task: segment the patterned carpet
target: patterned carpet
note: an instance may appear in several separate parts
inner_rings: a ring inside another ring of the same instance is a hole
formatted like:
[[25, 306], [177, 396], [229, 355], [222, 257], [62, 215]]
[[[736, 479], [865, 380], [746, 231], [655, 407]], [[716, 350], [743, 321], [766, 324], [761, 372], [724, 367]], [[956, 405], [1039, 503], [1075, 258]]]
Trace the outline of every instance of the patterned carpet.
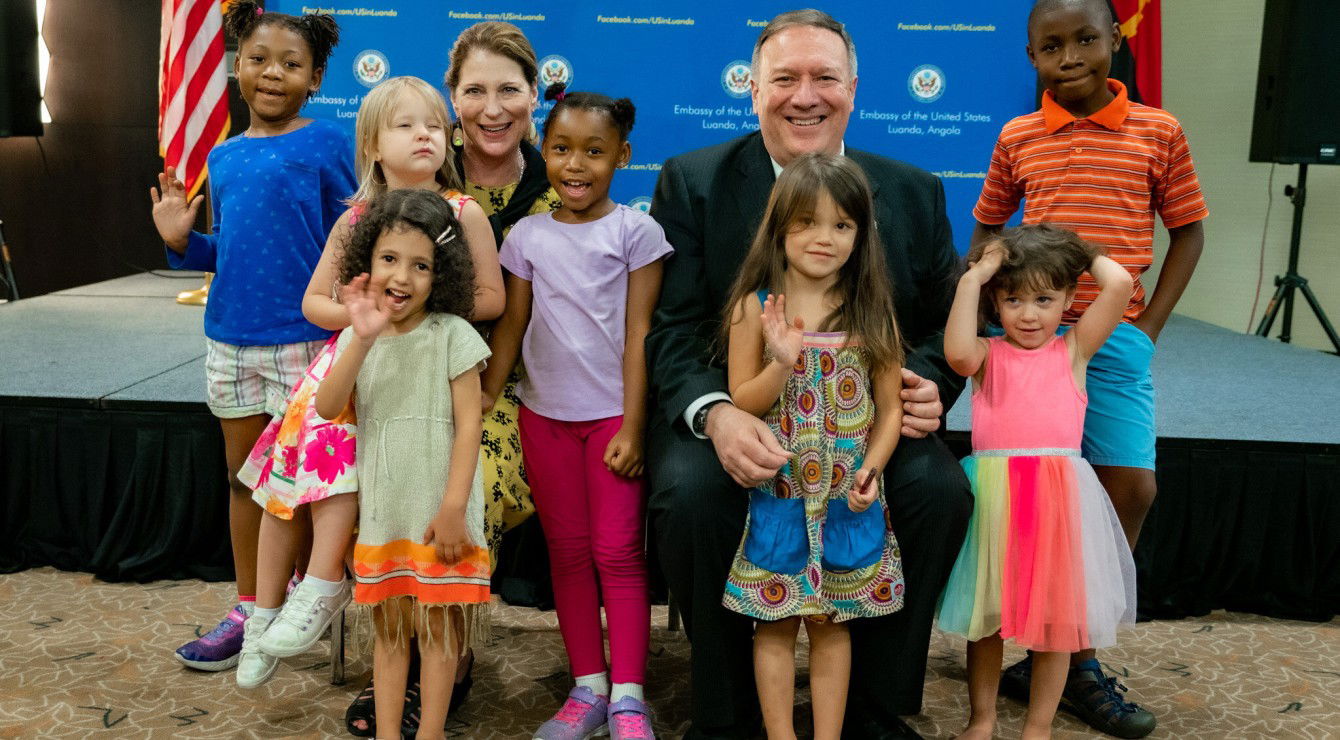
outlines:
[[[108, 585], [83, 574], [37, 569], [0, 578], [0, 737], [309, 738], [344, 736], [342, 711], [367, 678], [366, 661], [352, 661], [347, 686], [331, 686], [326, 641], [304, 656], [286, 660], [274, 680], [254, 693], [237, 690], [231, 673], [209, 674], [183, 669], [169, 652], [191, 635], [208, 630], [230, 605], [230, 585], [191, 581]], [[1104, 656], [1137, 698], [1160, 716], [1158, 738], [1336, 738], [1340, 727], [1340, 619], [1324, 624], [1282, 621], [1241, 614], [1216, 613], [1201, 619], [1141, 624]], [[524, 738], [555, 710], [567, 687], [565, 660], [553, 613], [505, 606], [497, 612], [491, 647], [479, 655], [474, 692], [448, 729], [449, 738]], [[657, 708], [657, 730], [664, 737], [679, 737], [688, 725], [687, 643], [681, 632], [667, 632], [665, 607], [654, 609], [648, 693]], [[937, 635], [933, 641], [924, 713], [909, 721], [928, 738], [950, 737], [966, 723], [963, 644]], [[1024, 708], [1002, 699], [1001, 738], [1017, 738]], [[1061, 714], [1055, 736], [1065, 738], [1093, 737], [1077, 720]], [[809, 697], [801, 690], [797, 698], [804, 713]]]

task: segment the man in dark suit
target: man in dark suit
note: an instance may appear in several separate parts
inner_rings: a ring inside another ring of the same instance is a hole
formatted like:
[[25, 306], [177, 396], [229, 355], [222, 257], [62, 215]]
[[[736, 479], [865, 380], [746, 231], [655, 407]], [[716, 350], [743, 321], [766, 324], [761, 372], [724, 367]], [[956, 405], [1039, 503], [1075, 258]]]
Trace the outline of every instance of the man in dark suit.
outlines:
[[757, 731], [759, 711], [752, 673], [750, 620], [721, 606], [724, 583], [743, 531], [748, 488], [772, 477], [788, 458], [764, 422], [730, 404], [722, 363], [712, 359], [712, 342], [728, 290], [760, 221], [776, 174], [793, 158], [808, 151], [843, 153], [860, 164], [871, 183], [903, 335], [909, 346], [902, 396], [906, 413], [902, 438], [884, 476], [890, 519], [901, 546], [906, 583], [905, 609], [884, 618], [851, 621], [852, 672], [844, 736], [867, 738], [918, 736], [897, 716], [920, 712], [930, 628], [936, 601], [961, 544], [973, 503], [968, 484], [956, 461], [936, 436], [945, 398], [955, 399], [964, 385], [943, 360], [942, 333], [952, 299], [958, 259], [952, 243], [941, 182], [926, 171], [870, 153], [845, 149], [842, 140], [857, 88], [855, 48], [843, 26], [823, 12], [810, 10], [780, 14], [762, 31], [754, 50], [751, 85], [761, 131], [667, 160], [661, 172], [651, 210], [677, 251], [666, 265], [664, 287], [646, 346], [655, 409], [648, 435], [649, 507], [660, 560], [692, 644], [692, 737], [747, 737]]

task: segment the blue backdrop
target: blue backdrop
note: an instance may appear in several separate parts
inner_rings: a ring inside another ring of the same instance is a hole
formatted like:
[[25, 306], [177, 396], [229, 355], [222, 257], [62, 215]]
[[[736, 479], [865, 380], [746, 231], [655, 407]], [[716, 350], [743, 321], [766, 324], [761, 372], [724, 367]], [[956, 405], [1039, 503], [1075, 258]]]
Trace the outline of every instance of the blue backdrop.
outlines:
[[[333, 55], [321, 92], [307, 107], [307, 115], [343, 121], [352, 130], [360, 99], [376, 82], [394, 75], [416, 75], [441, 87], [451, 45], [459, 31], [481, 20], [507, 20], [522, 28], [541, 59], [541, 85], [564, 78], [573, 90], [590, 90], [632, 99], [637, 107], [631, 166], [616, 175], [611, 193], [616, 201], [646, 207], [662, 162], [670, 156], [731, 138], [758, 128], [748, 90], [748, 61], [755, 38], [771, 16], [798, 5], [750, 0], [716, 3], [673, 3], [662, 0], [573, 0], [567, 3], [404, 0], [399, 2], [270, 0], [268, 8], [287, 13], [323, 12], [335, 15], [343, 38]], [[1035, 75], [1025, 56], [1025, 20], [1031, 0], [924, 0], [920, 2], [850, 2], [823, 7], [847, 26], [857, 46], [859, 83], [846, 145], [914, 163], [943, 177], [957, 247], [964, 252], [972, 229], [971, 209], [979, 193], [996, 136], [1006, 120], [1034, 109]], [[535, 117], [541, 122], [550, 104], [542, 104]]]

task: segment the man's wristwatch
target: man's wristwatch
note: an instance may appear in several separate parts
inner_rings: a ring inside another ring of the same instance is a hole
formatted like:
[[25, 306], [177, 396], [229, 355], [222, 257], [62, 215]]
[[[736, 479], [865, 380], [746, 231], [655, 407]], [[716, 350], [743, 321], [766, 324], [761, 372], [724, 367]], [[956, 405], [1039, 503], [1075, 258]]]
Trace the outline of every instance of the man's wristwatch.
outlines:
[[723, 399], [718, 399], [706, 403], [695, 412], [691, 426], [691, 431], [696, 435], [705, 436], [705, 428], [708, 416], [709, 410], [718, 404], [727, 402]]

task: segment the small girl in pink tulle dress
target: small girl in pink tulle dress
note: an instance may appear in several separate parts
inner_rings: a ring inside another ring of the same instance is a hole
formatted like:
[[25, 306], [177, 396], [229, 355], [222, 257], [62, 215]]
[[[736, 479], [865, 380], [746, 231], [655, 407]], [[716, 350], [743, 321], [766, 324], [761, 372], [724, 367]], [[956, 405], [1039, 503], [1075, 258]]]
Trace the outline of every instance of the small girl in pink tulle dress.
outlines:
[[[988, 738], [993, 733], [1004, 638], [1034, 651], [1030, 700], [1022, 737], [1048, 737], [1074, 651], [1114, 645], [1117, 625], [1135, 621], [1135, 568], [1118, 518], [1091, 466], [1079, 455], [1087, 400], [1085, 390], [1086, 366], [1120, 321], [1131, 294], [1132, 281], [1126, 270], [1070, 231], [1045, 224], [1013, 228], [970, 251], [968, 271], [961, 277], [945, 333], [945, 356], [953, 370], [973, 380], [972, 455], [962, 462], [976, 501], [963, 546], [950, 575], [937, 615], [941, 629], [968, 637], [967, 657], [971, 712], [969, 726], [961, 737]], [[1079, 276], [1087, 270], [1095, 278], [1101, 292], [1073, 327], [1060, 327], [1062, 316], [1074, 297]], [[989, 338], [977, 336], [980, 301], [987, 301], [1005, 336]]]

